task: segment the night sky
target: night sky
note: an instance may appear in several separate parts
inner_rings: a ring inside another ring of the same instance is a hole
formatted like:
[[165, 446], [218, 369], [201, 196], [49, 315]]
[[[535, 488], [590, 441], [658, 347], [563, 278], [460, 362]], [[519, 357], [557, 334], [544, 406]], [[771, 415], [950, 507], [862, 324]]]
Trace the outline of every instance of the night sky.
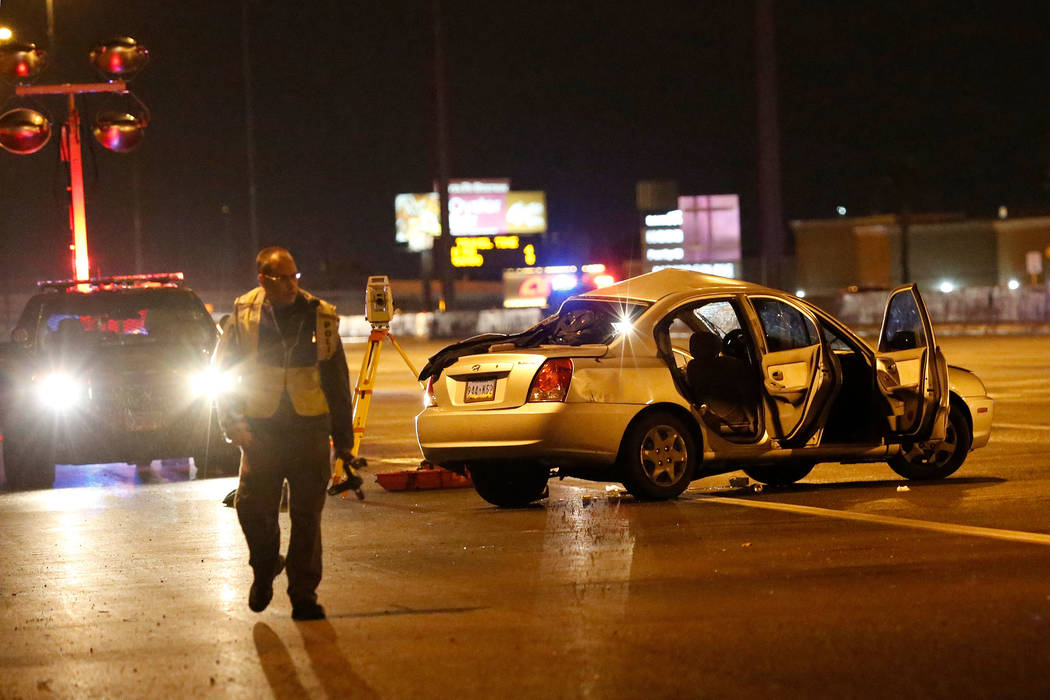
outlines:
[[[453, 177], [510, 177], [514, 189], [544, 189], [557, 248], [545, 262], [617, 261], [638, 244], [635, 181], [674, 178], [683, 194], [741, 193], [745, 255], [758, 255], [754, 5], [750, 2], [444, 2]], [[784, 219], [833, 217], [839, 204], [855, 215], [896, 211], [955, 211], [990, 218], [1002, 204], [1014, 215], [1050, 212], [1050, 4], [963, 2], [775, 2]], [[416, 276], [419, 262], [394, 243], [393, 198], [397, 192], [428, 191], [435, 176], [432, 2], [248, 2], [260, 242], [288, 246], [298, 256], [306, 288], [358, 285], [363, 275]], [[143, 146], [129, 156], [106, 152], [87, 135], [85, 155], [91, 254], [105, 275], [132, 272], [136, 168], [146, 267], [150, 270], [184, 269], [195, 288], [251, 285], [241, 2], [186, 0], [176, 2], [55, 0], [56, 49], [42, 83], [95, 81], [86, 57], [94, 42], [127, 34], [151, 48], [152, 64], [130, 86], [153, 113]], [[56, 137], [43, 151], [28, 157], [0, 152], [0, 246], [6, 291], [22, 291], [38, 278], [69, 276], [67, 226]], [[24, 39], [46, 44], [45, 0], [0, 0], [0, 20]], [[81, 102], [87, 120], [107, 99], [90, 96]], [[42, 98], [57, 122], [65, 117], [63, 102]], [[14, 105], [12, 87], [0, 88], [4, 111]]]

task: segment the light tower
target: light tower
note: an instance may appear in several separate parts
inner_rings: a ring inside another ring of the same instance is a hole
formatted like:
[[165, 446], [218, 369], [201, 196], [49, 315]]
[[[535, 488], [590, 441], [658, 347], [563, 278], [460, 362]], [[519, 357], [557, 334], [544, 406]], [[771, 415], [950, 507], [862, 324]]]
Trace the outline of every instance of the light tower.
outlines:
[[10, 107], [0, 115], [0, 147], [15, 154], [26, 155], [41, 150], [50, 140], [52, 130], [50, 117], [36, 105], [32, 98], [42, 96], [65, 96], [67, 105], [67, 117], [61, 128], [60, 158], [67, 165], [73, 276], [78, 280], [89, 280], [90, 273], [81, 151], [81, 121], [76, 102], [77, 95], [110, 93], [127, 97], [126, 104], [100, 110], [95, 115], [92, 131], [95, 138], [105, 148], [118, 152], [128, 152], [140, 143], [149, 120], [149, 113], [144, 104], [127, 89], [126, 83], [149, 62], [148, 50], [130, 37], [119, 37], [99, 44], [89, 55], [91, 63], [107, 82], [93, 83], [37, 85], [32, 84], [47, 66], [47, 53], [31, 43], [12, 42], [0, 45], [0, 76], [16, 84], [15, 97], [27, 99], [0, 108]]

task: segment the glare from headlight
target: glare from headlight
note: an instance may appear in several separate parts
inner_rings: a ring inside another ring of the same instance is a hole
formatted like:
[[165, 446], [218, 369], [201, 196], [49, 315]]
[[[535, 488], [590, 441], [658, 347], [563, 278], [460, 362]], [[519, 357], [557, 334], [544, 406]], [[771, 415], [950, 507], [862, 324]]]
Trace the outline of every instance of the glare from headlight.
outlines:
[[194, 397], [206, 397], [210, 399], [214, 399], [229, 391], [233, 385], [233, 377], [229, 373], [221, 371], [213, 366], [208, 368], [192, 376], [190, 382], [190, 389]]
[[43, 376], [38, 382], [36, 388], [37, 399], [43, 405], [56, 410], [66, 410], [76, 406], [85, 396], [84, 382], [75, 377], [66, 373], [56, 372]]

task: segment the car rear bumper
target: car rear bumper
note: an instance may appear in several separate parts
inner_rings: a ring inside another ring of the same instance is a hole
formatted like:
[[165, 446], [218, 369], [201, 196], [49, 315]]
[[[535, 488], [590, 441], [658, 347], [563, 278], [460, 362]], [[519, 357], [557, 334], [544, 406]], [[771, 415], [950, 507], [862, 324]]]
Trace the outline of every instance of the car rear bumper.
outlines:
[[416, 431], [420, 449], [426, 459], [437, 464], [472, 461], [533, 459], [549, 461], [553, 464], [573, 464], [610, 465], [615, 462], [622, 437], [630, 421], [644, 406], [629, 404], [551, 403], [531, 403], [508, 409], [495, 409], [486, 411], [428, 408], [416, 417]]

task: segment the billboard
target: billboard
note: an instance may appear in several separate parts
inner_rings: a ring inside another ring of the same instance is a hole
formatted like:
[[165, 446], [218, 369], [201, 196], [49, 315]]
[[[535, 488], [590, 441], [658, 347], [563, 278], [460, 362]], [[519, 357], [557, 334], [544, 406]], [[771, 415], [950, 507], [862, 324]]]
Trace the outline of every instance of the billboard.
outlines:
[[[528, 235], [546, 232], [547, 224], [545, 193], [541, 191], [509, 191], [509, 182], [494, 180], [450, 181], [448, 203], [450, 231], [453, 237], [464, 236]], [[416, 252], [433, 248], [433, 238], [440, 235], [440, 206], [437, 192], [398, 194], [395, 198], [395, 240], [399, 243], [407, 244], [409, 249]]]

